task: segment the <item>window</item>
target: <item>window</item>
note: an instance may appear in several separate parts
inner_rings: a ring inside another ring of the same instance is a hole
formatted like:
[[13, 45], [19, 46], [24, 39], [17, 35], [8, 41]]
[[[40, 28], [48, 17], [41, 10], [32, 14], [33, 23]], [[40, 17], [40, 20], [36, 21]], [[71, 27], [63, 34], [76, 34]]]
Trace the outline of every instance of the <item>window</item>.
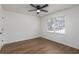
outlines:
[[61, 17], [54, 17], [50, 19], [48, 19], [48, 30], [49, 32], [60, 33], [64, 34], [65, 32], [65, 17], [63, 16], [59, 16]]

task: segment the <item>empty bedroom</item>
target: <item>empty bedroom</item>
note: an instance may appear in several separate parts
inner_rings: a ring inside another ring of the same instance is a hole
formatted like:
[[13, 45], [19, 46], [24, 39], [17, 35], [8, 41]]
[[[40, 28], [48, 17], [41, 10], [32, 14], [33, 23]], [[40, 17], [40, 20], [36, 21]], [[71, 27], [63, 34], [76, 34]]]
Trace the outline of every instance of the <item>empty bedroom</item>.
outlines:
[[0, 4], [0, 54], [79, 54], [79, 25], [78, 27], [79, 23], [79, 4]]

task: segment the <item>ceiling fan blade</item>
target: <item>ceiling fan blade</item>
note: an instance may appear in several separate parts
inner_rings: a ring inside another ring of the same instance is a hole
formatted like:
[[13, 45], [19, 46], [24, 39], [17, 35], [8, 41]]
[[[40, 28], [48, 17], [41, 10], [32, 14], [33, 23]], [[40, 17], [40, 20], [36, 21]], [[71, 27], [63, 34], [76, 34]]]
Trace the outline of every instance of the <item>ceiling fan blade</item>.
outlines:
[[49, 12], [46, 10], [42, 10], [40, 11]]
[[45, 4], [45, 5], [41, 7], [41, 9], [48, 6], [48, 4]]
[[30, 4], [32, 7], [37, 8], [35, 5], [31, 4]]
[[36, 11], [36, 9], [32, 10], [28, 10], [29, 12], [34, 11]]

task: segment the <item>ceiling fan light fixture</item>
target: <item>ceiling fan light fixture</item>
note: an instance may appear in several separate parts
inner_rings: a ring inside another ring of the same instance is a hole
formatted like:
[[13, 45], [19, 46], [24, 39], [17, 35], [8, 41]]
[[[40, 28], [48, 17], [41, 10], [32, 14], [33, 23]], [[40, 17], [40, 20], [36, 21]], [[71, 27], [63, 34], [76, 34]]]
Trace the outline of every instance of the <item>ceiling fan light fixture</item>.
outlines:
[[37, 10], [37, 12], [40, 12], [40, 10]]

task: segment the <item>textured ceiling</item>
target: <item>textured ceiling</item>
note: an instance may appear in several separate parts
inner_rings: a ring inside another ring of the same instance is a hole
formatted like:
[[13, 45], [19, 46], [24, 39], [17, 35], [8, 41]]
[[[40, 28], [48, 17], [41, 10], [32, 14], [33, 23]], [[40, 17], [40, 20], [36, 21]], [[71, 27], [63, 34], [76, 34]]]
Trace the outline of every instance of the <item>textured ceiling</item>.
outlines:
[[[49, 4], [49, 6], [43, 9], [48, 10], [47, 14], [46, 12], [41, 12], [39, 13], [41, 14], [37, 15], [36, 11], [32, 12], [28, 12], [28, 10], [35, 9], [33, 7], [28, 4], [3, 4], [2, 6], [4, 10], [5, 10], [18, 13], [24, 14], [28, 14], [38, 16], [42, 16], [52, 13], [66, 9], [74, 7], [79, 6], [79, 5], [75, 4]], [[43, 5], [42, 3], [41, 7]]]

